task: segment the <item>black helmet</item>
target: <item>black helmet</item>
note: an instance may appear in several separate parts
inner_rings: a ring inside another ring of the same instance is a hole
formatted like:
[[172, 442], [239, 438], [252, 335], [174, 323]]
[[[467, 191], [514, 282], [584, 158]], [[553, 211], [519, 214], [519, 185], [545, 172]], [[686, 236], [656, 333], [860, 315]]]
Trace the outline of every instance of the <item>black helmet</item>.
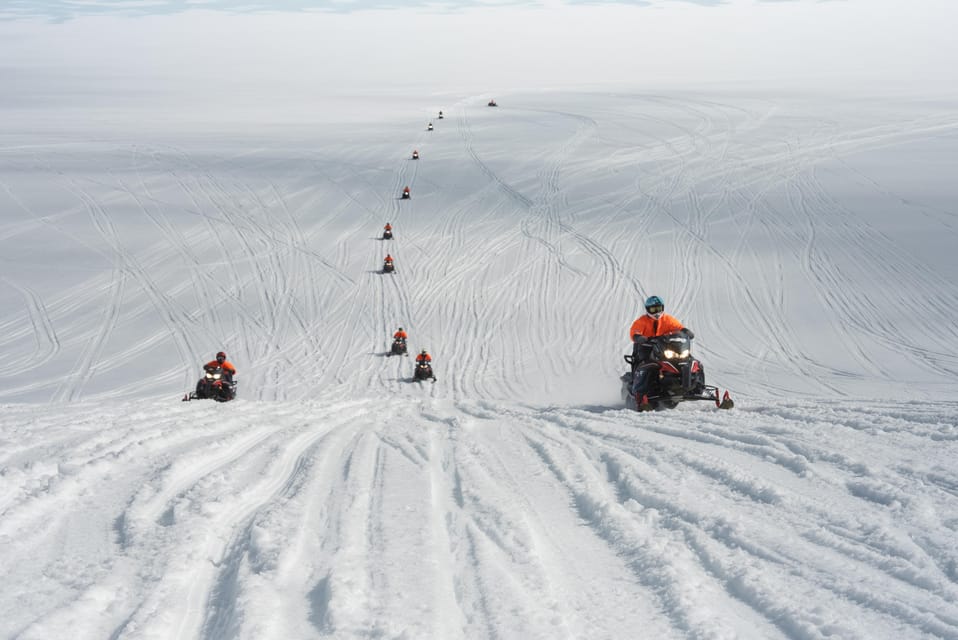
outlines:
[[216, 354], [216, 360], [221, 363], [226, 360], [226, 356], [225, 352], [221, 351]]
[[399, 326], [398, 331], [403, 331], [403, 329], [404, 328], [400, 327]]

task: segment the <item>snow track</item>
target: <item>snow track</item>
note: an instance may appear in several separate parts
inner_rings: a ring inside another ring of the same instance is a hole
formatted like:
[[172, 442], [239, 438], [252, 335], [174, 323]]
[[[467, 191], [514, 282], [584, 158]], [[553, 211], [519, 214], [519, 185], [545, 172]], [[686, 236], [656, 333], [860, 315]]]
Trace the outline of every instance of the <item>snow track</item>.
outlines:
[[[509, 106], [493, 110], [468, 97], [453, 104], [431, 132], [395, 123], [344, 133], [322, 129], [303, 139], [253, 137], [242, 149], [217, 137], [198, 145], [143, 142], [3, 150], [4, 163], [27, 153], [50, 186], [42, 192], [18, 173], [0, 173], [12, 214], [0, 232], [0, 242], [15, 254], [50, 229], [60, 238], [55, 251], [85, 266], [61, 280], [27, 260], [24, 274], [4, 276], [11, 303], [4, 306], [0, 400], [67, 400], [174, 393], [192, 387], [198, 363], [222, 348], [242, 364], [240, 393], [246, 398], [300, 400], [333, 386], [346, 392], [376, 388], [398, 391], [412, 368], [406, 360], [382, 360], [391, 332], [401, 325], [411, 331], [411, 349], [429, 348], [452, 396], [553, 401], [557, 390], [580, 385], [583, 362], [597, 368], [589, 394], [616, 387], [625, 332], [641, 298], [655, 291], [699, 336], [697, 349], [720, 383], [735, 390], [833, 397], [896, 394], [902, 381], [930, 398], [953, 386], [958, 366], [951, 310], [958, 304], [957, 275], [921, 258], [923, 236], [940, 243], [955, 239], [954, 210], [867, 174], [888, 148], [912, 150], [928, 139], [954, 143], [958, 130], [954, 114], [904, 103], [896, 115], [883, 106], [813, 107], [760, 100], [646, 94], [515, 96]], [[937, 327], [945, 347], [926, 346], [927, 335], [897, 313], [895, 295], [907, 295], [926, 325]], [[144, 386], [123, 371], [133, 357], [148, 357], [157, 376]], [[387, 243], [376, 239], [384, 221], [393, 222], [397, 238]], [[397, 259], [394, 276], [377, 273], [387, 251]], [[303, 375], [301, 362], [318, 365], [319, 372]], [[408, 183], [413, 199], [397, 198]], [[913, 222], [902, 240], [901, 219]], [[72, 172], [83, 153], [86, 170]]]
[[[830, 638], [958, 638], [958, 478], [956, 474], [958, 362], [955, 167], [937, 164], [958, 145], [958, 110], [927, 104], [821, 103], [727, 95], [538, 93], [501, 96], [496, 110], [477, 97], [450, 99], [431, 133], [421, 129], [427, 113], [357, 125], [100, 140], [78, 145], [11, 134], [0, 155], [0, 443], [0, 637], [189, 638]], [[628, 327], [651, 293], [692, 329], [710, 382], [732, 389], [738, 408], [724, 413], [705, 403], [651, 416], [625, 411], [618, 398]], [[177, 401], [195, 382], [201, 364], [222, 348], [239, 368], [239, 399], [226, 405]], [[439, 382], [412, 383], [412, 358], [386, 357], [396, 327], [408, 330], [410, 353], [429, 348]], [[925, 169], [919, 181], [896, 170], [910, 162]], [[395, 257], [396, 274], [379, 272], [386, 252]], [[387, 221], [396, 238], [380, 240]]]
[[[744, 412], [641, 415], [621, 410], [523, 408], [513, 404], [463, 403], [411, 398], [278, 404], [240, 401], [227, 406], [202, 405], [78, 406], [72, 425], [60, 422], [55, 408], [10, 407], [2, 436], [20, 443], [6, 454], [0, 537], [5, 545], [3, 635], [24, 638], [56, 637], [69, 629], [85, 637], [141, 638], [386, 637], [623, 637], [639, 626], [653, 637], [848, 637], [853, 638], [958, 637], [958, 581], [953, 544], [957, 479], [949, 464], [955, 447], [954, 405], [915, 408], [912, 418], [894, 415], [897, 406], [876, 407], [871, 416], [848, 404], [760, 406]], [[889, 437], [895, 440], [896, 457], [884, 455]], [[16, 422], [44, 427], [14, 430]], [[69, 516], [79, 506], [84, 520]]]

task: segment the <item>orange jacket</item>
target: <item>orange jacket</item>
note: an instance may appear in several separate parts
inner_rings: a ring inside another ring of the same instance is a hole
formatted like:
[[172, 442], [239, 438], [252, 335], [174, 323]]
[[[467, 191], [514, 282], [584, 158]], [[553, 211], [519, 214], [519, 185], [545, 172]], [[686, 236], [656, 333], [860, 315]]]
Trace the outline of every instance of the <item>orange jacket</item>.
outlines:
[[392, 228], [390, 224], [387, 223], [384, 228], [387, 231], [391, 231]]
[[639, 334], [648, 338], [666, 335], [679, 331], [685, 327], [674, 317], [663, 313], [661, 317], [657, 320], [646, 314], [635, 320], [631, 326], [629, 332], [629, 341], [632, 341], [634, 335]]
[[387, 255], [384, 259], [384, 262], [389, 263], [393, 262], [393, 257], [392, 259], [391, 255]]
[[207, 363], [204, 368], [207, 367], [222, 367], [224, 371], [230, 373], [230, 375], [235, 375], [236, 371], [235, 367], [227, 361], [220, 363], [216, 360], [214, 360]]
[[416, 362], [419, 363], [431, 363], [431, 357], [428, 353], [424, 355], [420, 353], [416, 358]]
[[394, 339], [398, 339], [400, 338], [404, 340], [408, 340], [408, 334], [404, 331], [398, 331], [393, 335]]

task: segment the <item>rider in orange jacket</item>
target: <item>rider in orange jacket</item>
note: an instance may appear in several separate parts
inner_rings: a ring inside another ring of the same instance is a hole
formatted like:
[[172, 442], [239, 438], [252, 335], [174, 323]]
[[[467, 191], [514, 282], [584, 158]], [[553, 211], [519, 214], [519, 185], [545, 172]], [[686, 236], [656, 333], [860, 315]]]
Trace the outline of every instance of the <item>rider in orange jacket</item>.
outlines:
[[636, 319], [632, 324], [629, 330], [629, 338], [633, 342], [632, 365], [632, 383], [631, 390], [641, 409], [643, 405], [647, 407], [647, 401], [642, 402], [648, 391], [650, 380], [650, 368], [640, 366], [647, 363], [651, 355], [652, 347], [648, 342], [649, 338], [667, 335], [680, 331], [685, 328], [679, 320], [672, 316], [664, 313], [664, 303], [659, 296], [651, 296], [645, 300], [646, 314]]
[[221, 367], [227, 375], [227, 379], [231, 380], [232, 376], [236, 374], [236, 368], [231, 363], [227, 361], [225, 352], [220, 351], [216, 355], [215, 359], [207, 363], [203, 368], [212, 368]]
[[674, 333], [684, 328], [681, 322], [671, 315], [664, 313], [664, 302], [657, 296], [651, 296], [645, 301], [646, 314], [636, 319], [632, 324], [629, 330], [629, 339], [634, 342], [636, 335], [647, 338], [655, 337]]
[[424, 349], [417, 355], [416, 360], [417, 364], [430, 364], [432, 359], [426, 349]]

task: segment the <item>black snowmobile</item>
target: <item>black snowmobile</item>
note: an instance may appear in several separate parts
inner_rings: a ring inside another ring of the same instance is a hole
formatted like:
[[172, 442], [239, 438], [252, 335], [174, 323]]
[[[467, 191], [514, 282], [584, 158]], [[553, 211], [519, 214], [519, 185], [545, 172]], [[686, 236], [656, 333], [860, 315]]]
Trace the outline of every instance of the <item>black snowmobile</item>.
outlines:
[[389, 356], [396, 355], [400, 355], [404, 356], [408, 355], [407, 344], [406, 340], [400, 337], [396, 337], [393, 341], [391, 347], [391, 351], [386, 355]]
[[219, 366], [205, 365], [204, 370], [206, 374], [198, 381], [194, 392], [186, 395], [182, 400], [187, 401], [197, 399], [212, 399], [218, 402], [226, 402], [235, 399], [237, 383], [228, 372]]
[[[636, 353], [623, 357], [632, 369], [621, 376], [621, 391], [623, 399], [628, 407], [641, 411], [675, 408], [680, 402], [695, 400], [713, 401], [718, 408], [731, 409], [734, 405], [727, 390], [721, 398], [718, 387], [706, 385], [703, 365], [691, 355], [692, 332], [686, 329], [679, 332], [649, 339], [635, 350], [649, 354], [640, 360]], [[633, 377], [641, 370], [647, 371], [649, 378], [648, 391], [642, 398], [632, 392]]]
[[418, 150], [414, 150], [412, 154], [412, 159], [414, 159], [418, 160], [419, 158], [419, 154]]
[[427, 131], [433, 131], [433, 127], [432, 123], [429, 123], [427, 127]]
[[414, 372], [414, 381], [422, 381], [431, 379], [434, 383], [436, 381], [431, 364], [427, 362], [421, 362], [416, 365]]
[[438, 114], [438, 119], [444, 119], [444, 116], [442, 111], [440, 110]]
[[389, 240], [393, 239], [393, 234], [391, 229], [387, 229], [383, 231], [382, 239], [385, 240]]
[[393, 261], [388, 261], [390, 262], [385, 262], [382, 269], [382, 273], [385, 274], [390, 273], [394, 273], [395, 269]]

